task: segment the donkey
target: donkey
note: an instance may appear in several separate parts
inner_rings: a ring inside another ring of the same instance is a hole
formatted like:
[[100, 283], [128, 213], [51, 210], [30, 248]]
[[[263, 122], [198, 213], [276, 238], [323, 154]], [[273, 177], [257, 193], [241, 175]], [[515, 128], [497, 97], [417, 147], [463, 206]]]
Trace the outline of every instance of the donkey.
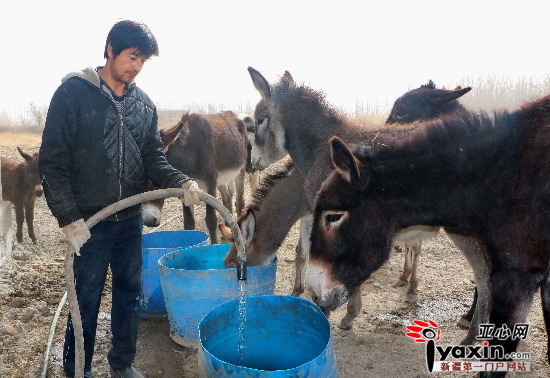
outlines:
[[[433, 81], [429, 80], [427, 84], [407, 92], [395, 101], [385, 124], [401, 125], [417, 121], [425, 121], [438, 118], [444, 115], [453, 114], [457, 115], [466, 113], [466, 109], [456, 100], [470, 91], [471, 87], [462, 88], [458, 87], [453, 90], [438, 89]], [[410, 303], [416, 303], [418, 298], [418, 268], [422, 241], [436, 236], [439, 232], [440, 227], [414, 226], [405, 233], [400, 233], [395, 243], [404, 245], [405, 257], [403, 272], [396, 286], [404, 286], [409, 284], [406, 301]], [[460, 320], [458, 324], [467, 324], [471, 319], [474, 311], [471, 311]]]
[[[248, 245], [247, 252], [249, 256], [248, 263], [260, 264], [271, 260], [291, 226], [296, 222], [298, 218], [286, 217], [279, 219], [273, 219], [272, 213], [280, 214], [287, 209], [276, 201], [292, 201], [296, 192], [302, 190], [303, 182], [294, 180], [284, 183], [286, 177], [284, 170], [266, 180], [261, 191], [253, 199], [253, 204], [247, 207], [239, 219], [239, 224], [244, 223]], [[446, 113], [465, 111], [463, 107], [455, 100], [467, 93], [471, 88], [457, 88], [453, 90], [438, 89], [431, 80], [429, 83], [406, 93], [395, 102], [391, 113], [388, 122], [395, 123], [407, 122], [411, 119], [427, 119], [434, 118], [441, 114]], [[410, 303], [416, 301], [418, 280], [417, 275], [417, 263], [420, 250], [420, 240], [433, 235], [438, 232], [439, 228], [428, 228], [429, 236], [418, 227], [415, 232], [410, 232], [400, 241], [404, 243], [406, 248], [404, 272], [400, 279], [400, 283], [406, 283], [409, 276], [411, 277], [407, 298]], [[301, 277], [305, 268], [307, 256], [301, 253], [300, 243], [297, 247], [296, 268], [296, 278], [292, 295], [299, 296], [304, 292]], [[250, 142], [254, 143], [254, 135], [256, 128], [249, 116], [239, 117], [245, 121]], [[353, 320], [350, 314], [359, 312], [350, 308], [346, 321], [340, 324], [344, 328], [350, 328]], [[223, 235], [226, 240], [232, 240], [231, 231], [226, 227], [219, 225]], [[271, 207], [270, 201], [275, 201], [278, 207], [277, 211], [261, 211], [261, 206], [265, 203], [266, 209]], [[225, 261], [230, 265], [235, 263], [236, 255], [232, 249]], [[301, 228], [304, 240], [310, 239], [303, 226]], [[275, 187], [274, 180], [281, 184]], [[273, 190], [278, 193], [272, 195]], [[302, 212], [301, 216], [307, 215]]]
[[[248, 140], [244, 124], [231, 110], [214, 114], [184, 114], [177, 125], [165, 131], [161, 131], [161, 135], [167, 160], [172, 166], [191, 177], [196, 181], [200, 188], [211, 195], [216, 196], [216, 188], [220, 190], [224, 205], [233, 212], [232, 198], [228, 185], [235, 183], [236, 191], [236, 208], [238, 213], [244, 206], [244, 179]], [[144, 224], [148, 226], [156, 226], [160, 221], [160, 211], [162, 207], [162, 202], [151, 202], [144, 205], [143, 210]], [[206, 215], [205, 220], [212, 244], [218, 243], [217, 232], [217, 218], [214, 207], [206, 206]], [[184, 206], [184, 229], [195, 229], [195, 222], [193, 208]]]
[[[427, 84], [407, 92], [395, 101], [385, 125], [402, 125], [418, 121], [428, 121], [451, 115], [456, 116], [467, 116], [469, 112], [465, 107], [456, 100], [470, 91], [471, 87], [462, 88], [458, 86], [453, 90], [437, 89], [432, 79]], [[410, 226], [407, 233], [398, 233], [395, 243], [405, 244], [405, 259], [403, 272], [396, 286], [405, 286], [408, 282], [407, 302], [412, 303], [416, 302], [418, 295], [417, 289], [418, 283], [418, 269], [422, 240], [426, 240], [436, 236], [440, 230], [439, 226]], [[467, 250], [483, 252], [484, 247], [476, 236], [468, 236], [447, 231], [448, 236], [461, 251]], [[458, 325], [469, 328], [475, 312], [478, 295], [476, 287], [471, 308], [460, 318]], [[463, 342], [470, 343], [475, 335], [471, 332]], [[482, 300], [487, 301], [487, 294], [484, 292]], [[486, 308], [483, 315], [484, 319], [488, 316]], [[474, 326], [471, 331], [476, 331]]]
[[247, 150], [247, 154], [246, 171], [249, 182], [250, 188], [252, 193], [254, 193], [258, 187], [260, 183], [260, 171], [252, 167], [251, 161], [251, 157], [252, 143], [254, 143], [254, 135], [256, 131], [256, 126], [254, 120], [248, 115], [243, 113], [238, 115], [239, 119], [243, 121], [246, 129], [248, 140]]
[[38, 244], [34, 229], [34, 210], [36, 198], [41, 196], [43, 192], [41, 181], [38, 168], [38, 160], [39, 156], [38, 152], [34, 152], [32, 155], [23, 151], [20, 147], [16, 147], [23, 158], [24, 162], [17, 162], [1, 157], [1, 176], [2, 194], [3, 200], [8, 201], [14, 204], [16, 219], [16, 238], [19, 243], [23, 243], [23, 224], [25, 219], [27, 224], [28, 234], [34, 244]]
[[[254, 166], [264, 168], [288, 153], [292, 159], [299, 173], [303, 176], [304, 184], [302, 191], [296, 191], [296, 195], [309, 205], [308, 214], [304, 216], [301, 222], [299, 253], [301, 259], [306, 260], [309, 249], [309, 237], [311, 233], [312, 211], [314, 197], [323, 180], [331, 171], [328, 155], [328, 146], [327, 142], [332, 135], [341, 135], [347, 140], [361, 139], [365, 134], [375, 138], [379, 129], [350, 123], [345, 116], [327, 105], [323, 94], [306, 87], [296, 85], [290, 73], [286, 72], [277, 85], [271, 86], [259, 72], [249, 66], [249, 71], [254, 85], [262, 97], [255, 110], [257, 129], [255, 136], [255, 147], [252, 151], [252, 162]], [[348, 315], [352, 304], [357, 315], [360, 311], [361, 305], [360, 290], [356, 290], [353, 297], [348, 304]], [[482, 264], [476, 264], [480, 273], [476, 274], [476, 282], [483, 277]], [[341, 328], [351, 328], [352, 322], [344, 324], [344, 320], [350, 320], [346, 316], [340, 324]], [[475, 331], [472, 326], [467, 338], [472, 338]], [[486, 296], [480, 295], [479, 301], [487, 302]]]
[[[383, 128], [375, 139], [366, 134], [352, 151], [338, 136], [331, 139], [329, 155], [334, 169], [322, 185], [316, 197], [311, 238], [310, 260], [306, 280], [307, 286], [317, 304], [333, 309], [345, 302], [346, 297], [389, 258], [393, 239], [397, 231], [415, 224], [438, 225], [477, 235], [486, 247], [489, 268], [490, 294], [490, 321], [497, 329], [506, 325], [511, 331], [517, 323], [525, 323], [535, 292], [540, 288], [547, 335], [550, 339], [550, 236], [548, 230], [550, 211], [550, 99], [550, 95], [525, 105], [513, 112], [503, 111], [492, 115], [471, 113], [461, 117], [445, 116], [438, 120], [413, 124], [399, 128]], [[489, 345], [502, 345], [505, 354], [516, 351], [519, 338], [489, 339]], [[550, 342], [547, 346], [550, 361]]]

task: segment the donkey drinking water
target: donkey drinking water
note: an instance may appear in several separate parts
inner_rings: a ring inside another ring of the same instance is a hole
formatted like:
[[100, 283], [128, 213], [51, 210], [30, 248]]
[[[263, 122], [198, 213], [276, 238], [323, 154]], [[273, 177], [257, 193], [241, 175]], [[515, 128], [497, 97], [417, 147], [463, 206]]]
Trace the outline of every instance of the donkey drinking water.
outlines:
[[[300, 285], [298, 276], [303, 273], [300, 266], [304, 266], [307, 256], [311, 222], [311, 213], [313, 198], [322, 181], [331, 170], [328, 160], [328, 139], [335, 134], [346, 135], [347, 139], [354, 140], [366, 135], [375, 136], [378, 132], [378, 128], [369, 128], [349, 123], [345, 117], [327, 105], [322, 94], [305, 87], [297, 87], [287, 71], [279, 83], [272, 87], [253, 67], [249, 69], [253, 82], [263, 98], [256, 108], [255, 115], [258, 125], [255, 136], [255, 147], [252, 154], [252, 161], [255, 166], [263, 168], [289, 153], [295, 165], [295, 174], [302, 176], [303, 187], [290, 189], [290, 185], [278, 184], [278, 190], [287, 190], [294, 200], [305, 207], [301, 224], [300, 241], [297, 256], [297, 275], [295, 289], [293, 294], [300, 293], [297, 289]], [[361, 308], [361, 301], [359, 287], [348, 308], [348, 313], [340, 325], [343, 328], [350, 328], [353, 320]], [[286, 213], [276, 212], [269, 215], [278, 219], [273, 223], [286, 228], [284, 236], [297, 219], [286, 218]], [[265, 262], [275, 254], [277, 249], [262, 248]], [[468, 91], [461, 89], [453, 94], [452, 101]], [[243, 225], [251, 215], [249, 211], [238, 220]], [[255, 254], [253, 244], [247, 248], [247, 253]], [[258, 226], [259, 232], [269, 233]], [[226, 261], [231, 262], [232, 256], [228, 255]], [[278, 194], [277, 198], [285, 198]]]
[[[505, 325], [512, 330], [515, 324], [525, 323], [535, 292], [540, 288], [544, 318], [548, 337], [550, 329], [550, 235], [548, 231], [550, 214], [550, 95], [521, 107], [518, 111], [497, 113], [492, 116], [471, 114], [461, 117], [443, 117], [439, 120], [414, 124], [397, 129], [383, 128], [376, 139], [366, 135], [353, 151], [338, 137], [331, 139], [330, 158], [335, 169], [323, 184], [316, 198], [307, 281], [307, 286], [318, 304], [334, 309], [345, 302], [345, 298], [389, 258], [393, 238], [398, 230], [417, 224], [440, 225], [466, 233], [476, 233], [485, 246], [490, 270], [490, 322], [497, 328]], [[506, 354], [516, 350], [519, 338], [494, 339], [488, 343], [502, 346]]]

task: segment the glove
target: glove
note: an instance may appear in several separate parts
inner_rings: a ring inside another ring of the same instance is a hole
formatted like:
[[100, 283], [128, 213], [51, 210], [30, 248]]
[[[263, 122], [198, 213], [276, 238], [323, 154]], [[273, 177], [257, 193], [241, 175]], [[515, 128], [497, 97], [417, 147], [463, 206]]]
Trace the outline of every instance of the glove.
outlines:
[[184, 183], [180, 186], [184, 189], [188, 189], [183, 196], [184, 197], [180, 197], [180, 198], [185, 206], [190, 206], [204, 204], [200, 200], [198, 194], [199, 188], [197, 183], [193, 180], [189, 180]]
[[61, 228], [69, 244], [74, 250], [77, 256], [80, 256], [80, 248], [90, 239], [91, 235], [89, 230], [86, 224], [82, 218]]

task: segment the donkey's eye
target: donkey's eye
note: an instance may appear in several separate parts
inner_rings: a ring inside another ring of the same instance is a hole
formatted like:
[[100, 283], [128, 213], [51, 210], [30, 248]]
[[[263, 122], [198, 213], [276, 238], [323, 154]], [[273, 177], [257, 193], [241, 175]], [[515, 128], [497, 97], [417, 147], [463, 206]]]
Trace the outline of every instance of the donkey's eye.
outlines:
[[327, 222], [328, 223], [332, 223], [337, 221], [340, 220], [343, 214], [339, 213], [333, 213], [335, 214], [330, 214], [326, 216]]
[[324, 215], [325, 223], [326, 230], [329, 231], [332, 227], [336, 227], [338, 226], [343, 222], [345, 213], [347, 212], [341, 211], [326, 211]]
[[394, 116], [396, 119], [400, 119], [404, 118], [404, 113], [403, 113], [399, 111], [395, 113]]

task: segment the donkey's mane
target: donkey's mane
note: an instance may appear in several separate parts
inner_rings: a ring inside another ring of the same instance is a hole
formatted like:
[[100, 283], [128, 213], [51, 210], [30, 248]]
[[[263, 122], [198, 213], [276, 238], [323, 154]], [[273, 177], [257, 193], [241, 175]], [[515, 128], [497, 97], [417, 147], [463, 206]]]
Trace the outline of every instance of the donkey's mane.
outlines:
[[436, 86], [434, 82], [430, 79], [427, 84], [421, 85], [421, 88], [434, 89], [436, 89]]
[[243, 209], [241, 215], [246, 214], [249, 209], [258, 212], [263, 202], [267, 196], [272, 187], [276, 185], [277, 181], [288, 176], [294, 167], [292, 160], [289, 160], [284, 167], [274, 173], [270, 174], [263, 179], [258, 187], [254, 193], [253, 192], [251, 203]]
[[327, 101], [325, 92], [313, 89], [305, 84], [296, 85], [283, 79], [274, 88], [274, 94], [277, 93], [282, 104], [289, 105], [296, 109], [295, 114], [299, 114], [304, 117], [313, 117], [317, 118], [320, 115], [326, 119], [332, 124], [339, 124], [347, 122], [347, 115], [341, 110], [336, 108]]

